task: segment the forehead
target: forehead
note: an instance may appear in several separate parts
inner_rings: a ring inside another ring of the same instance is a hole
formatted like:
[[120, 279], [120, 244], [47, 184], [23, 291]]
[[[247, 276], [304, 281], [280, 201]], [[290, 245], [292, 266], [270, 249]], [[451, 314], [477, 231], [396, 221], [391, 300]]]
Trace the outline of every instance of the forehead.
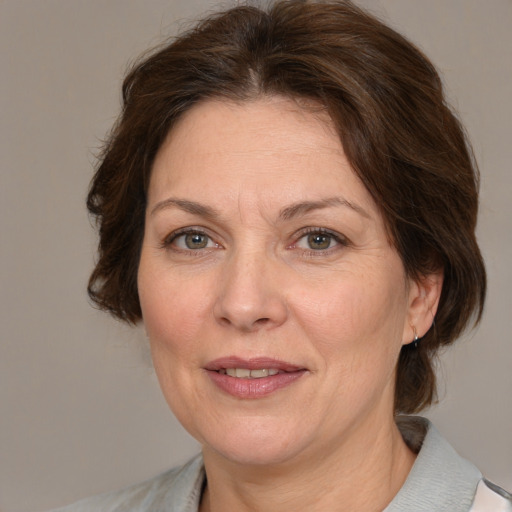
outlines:
[[348, 162], [333, 123], [326, 111], [313, 104], [303, 105], [292, 99], [280, 97], [264, 97], [240, 103], [217, 100], [204, 101], [190, 109], [171, 130], [155, 159], [149, 191], [149, 202], [161, 201], [168, 194], [203, 196], [215, 202], [215, 194], [222, 196], [236, 194], [246, 200], [264, 199], [269, 200], [274, 197], [279, 201], [320, 199], [338, 194], [355, 199], [366, 208], [374, 209], [373, 201]]
[[[343, 154], [343, 148], [334, 128], [334, 124], [324, 108], [312, 102], [304, 102], [280, 96], [262, 96], [249, 101], [237, 102], [221, 99], [213, 99], [200, 102], [185, 113], [171, 130], [163, 146], [172, 145], [175, 151], [178, 146], [186, 148], [200, 141], [194, 148], [194, 154], [199, 154], [246, 150], [255, 150], [255, 156], [263, 155], [265, 151], [281, 151], [308, 154], [322, 150]], [[240, 147], [241, 142], [245, 142], [244, 146]]]

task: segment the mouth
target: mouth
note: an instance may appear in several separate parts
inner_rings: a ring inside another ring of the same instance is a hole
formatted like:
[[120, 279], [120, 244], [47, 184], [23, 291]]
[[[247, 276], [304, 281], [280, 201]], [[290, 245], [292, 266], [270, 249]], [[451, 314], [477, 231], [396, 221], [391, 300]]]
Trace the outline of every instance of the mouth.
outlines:
[[266, 358], [260, 358], [244, 359], [234, 356], [232, 357], [218, 359], [209, 363], [204, 367], [212, 382], [224, 392], [238, 398], [249, 399], [260, 398], [271, 394], [290, 385], [307, 373], [307, 369], [287, 362]]
[[261, 378], [284, 373], [289, 373], [302, 370], [306, 370], [306, 368], [295, 365], [291, 363], [271, 358], [266, 358], [262, 357], [246, 359], [235, 356], [230, 356], [217, 359], [208, 363], [204, 368], [209, 371], [215, 371], [232, 377], [241, 378]]
[[259, 369], [251, 370], [247, 368], [221, 368], [218, 372], [219, 374], [226, 375], [236, 378], [257, 379], [271, 376], [276, 375], [283, 372], [279, 370], [274, 368], [264, 369]]

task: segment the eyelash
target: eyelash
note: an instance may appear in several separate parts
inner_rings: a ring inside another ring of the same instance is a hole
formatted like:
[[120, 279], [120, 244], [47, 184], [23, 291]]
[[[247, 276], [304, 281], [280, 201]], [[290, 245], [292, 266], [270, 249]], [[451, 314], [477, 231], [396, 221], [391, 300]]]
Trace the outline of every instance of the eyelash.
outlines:
[[[329, 255], [334, 251], [339, 250], [340, 246], [345, 247], [350, 245], [349, 239], [333, 231], [324, 228], [310, 227], [302, 230], [295, 235], [295, 241], [286, 248], [289, 249], [296, 249], [302, 252], [302, 254], [308, 257], [319, 257]], [[198, 256], [206, 250], [221, 248], [221, 245], [213, 241], [213, 238], [202, 228], [192, 226], [180, 229], [173, 232], [164, 239], [161, 245], [162, 248], [182, 253]], [[189, 249], [179, 248], [173, 245], [179, 238], [187, 235], [197, 235], [207, 237], [209, 242], [213, 242], [216, 247], [208, 247], [193, 249]], [[336, 244], [334, 247], [329, 247], [325, 249], [305, 249], [297, 246], [300, 241], [310, 235], [317, 235], [330, 237]]]
[[189, 227], [183, 228], [173, 232], [164, 239], [161, 245], [162, 248], [177, 252], [184, 253], [196, 256], [200, 255], [202, 252], [204, 255], [204, 250], [209, 250], [221, 247], [220, 244], [214, 242], [215, 247], [209, 247], [194, 249], [186, 249], [173, 246], [177, 239], [183, 236], [190, 235], [197, 235], [207, 237], [209, 241], [213, 242], [213, 239], [203, 228], [193, 227]]
[[[296, 248], [302, 251], [302, 254], [308, 257], [320, 257], [329, 255], [338, 250], [342, 247], [346, 247], [350, 245], [349, 239], [338, 233], [325, 228], [313, 227], [302, 229], [296, 236], [296, 241], [289, 246], [291, 248]], [[330, 237], [337, 244], [333, 247], [329, 247], [325, 249], [304, 249], [297, 247], [298, 242], [311, 234], [316, 235], [322, 235]]]

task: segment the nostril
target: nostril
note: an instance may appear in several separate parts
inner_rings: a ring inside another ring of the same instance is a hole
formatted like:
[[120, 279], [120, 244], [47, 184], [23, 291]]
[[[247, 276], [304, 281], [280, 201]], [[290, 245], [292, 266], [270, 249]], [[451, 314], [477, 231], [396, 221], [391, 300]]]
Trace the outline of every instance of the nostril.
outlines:
[[225, 317], [221, 317], [220, 319], [219, 317], [219, 322], [224, 325], [226, 326], [231, 324], [230, 320], [229, 319]]
[[263, 317], [255, 320], [255, 321], [246, 323], [242, 322], [232, 322], [229, 318], [224, 316], [218, 319], [221, 324], [225, 326], [229, 326], [234, 325], [241, 329], [245, 331], [251, 331], [256, 328], [265, 326], [271, 322], [271, 319], [267, 317]]

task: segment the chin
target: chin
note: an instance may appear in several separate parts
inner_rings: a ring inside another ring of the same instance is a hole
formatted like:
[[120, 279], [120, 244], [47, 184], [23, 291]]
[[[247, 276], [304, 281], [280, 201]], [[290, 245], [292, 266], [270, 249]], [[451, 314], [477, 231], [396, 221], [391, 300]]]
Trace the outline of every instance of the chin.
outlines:
[[245, 444], [238, 446], [224, 446], [216, 447], [210, 446], [206, 447], [204, 454], [210, 450], [214, 450], [219, 455], [233, 463], [245, 466], [276, 466], [284, 464], [294, 458], [294, 453], [290, 453], [288, 449], [281, 447], [254, 445], [248, 446]]
[[256, 425], [252, 422], [248, 422], [236, 428], [219, 429], [218, 434], [214, 439], [211, 431], [208, 439], [204, 440], [203, 447], [205, 454], [211, 451], [234, 463], [246, 465], [279, 465], [294, 459], [308, 444], [307, 439], [299, 439], [292, 434], [293, 430], [274, 423], [272, 426]]

